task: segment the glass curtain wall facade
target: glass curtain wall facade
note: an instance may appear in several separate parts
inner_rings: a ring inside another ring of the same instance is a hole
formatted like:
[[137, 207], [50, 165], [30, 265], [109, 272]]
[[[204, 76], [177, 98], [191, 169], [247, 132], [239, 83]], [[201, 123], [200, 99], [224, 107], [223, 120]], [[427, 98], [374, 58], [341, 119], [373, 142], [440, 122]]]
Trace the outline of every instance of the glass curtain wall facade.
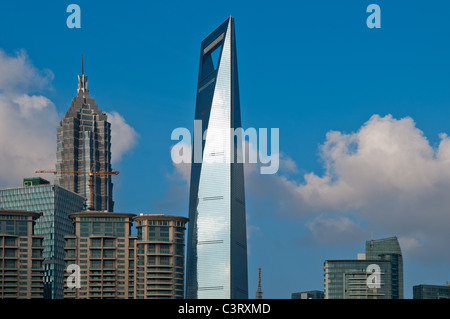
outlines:
[[427, 285], [425, 284], [413, 286], [413, 299], [450, 299], [450, 283], [445, 284], [447, 285]]
[[241, 160], [242, 150], [238, 148], [232, 130], [241, 127], [234, 18], [229, 17], [203, 40], [201, 44], [200, 60], [195, 117], [196, 123], [201, 122], [201, 136], [205, 139], [196, 140], [195, 127], [194, 134], [190, 188], [187, 265], [186, 298], [190, 299], [215, 298], [227, 299], [231, 298], [248, 299], [247, 256], [244, 181], [243, 164]]
[[89, 94], [87, 77], [84, 73], [83, 60], [81, 74], [78, 78], [78, 86], [77, 95], [73, 99], [67, 112], [57, 128], [57, 150], [56, 177], [55, 184], [81, 195], [89, 200], [88, 206], [97, 211], [113, 211], [114, 206], [113, 195], [113, 186], [110, 175], [93, 175], [93, 203], [90, 202], [90, 174], [78, 174], [70, 172], [89, 172], [93, 164], [95, 172], [111, 172], [111, 126], [107, 119], [106, 113], [100, 110], [94, 99], [90, 98]]
[[49, 299], [63, 299], [64, 284], [64, 235], [73, 234], [74, 230], [72, 223], [68, 216], [69, 213], [80, 211], [84, 209], [85, 199], [81, 196], [58, 186], [45, 183], [46, 184], [14, 188], [4, 189], [0, 190], [0, 208], [22, 210], [39, 213], [43, 215], [36, 220], [34, 228], [34, 234], [43, 236], [43, 244], [44, 248], [43, 255], [44, 260], [43, 264], [44, 272], [44, 298]]

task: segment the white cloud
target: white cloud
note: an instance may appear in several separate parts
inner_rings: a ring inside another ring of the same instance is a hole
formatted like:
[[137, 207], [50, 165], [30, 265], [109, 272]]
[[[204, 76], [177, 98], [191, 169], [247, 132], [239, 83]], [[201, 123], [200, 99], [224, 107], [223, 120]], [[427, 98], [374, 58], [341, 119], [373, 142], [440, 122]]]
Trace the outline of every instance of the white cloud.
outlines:
[[[389, 115], [384, 117], [373, 115], [357, 132], [348, 134], [332, 131], [327, 134], [325, 143], [320, 147], [321, 158], [325, 164], [325, 173], [321, 176], [314, 173], [305, 174], [303, 183], [299, 183], [283, 175], [263, 176], [252, 174], [247, 177], [246, 184], [249, 193], [271, 203], [270, 207], [279, 213], [314, 219], [306, 224], [312, 233], [320, 242], [324, 238], [343, 238], [364, 229], [369, 233], [392, 235], [400, 237], [409, 253], [421, 255], [439, 254], [450, 260], [450, 254], [441, 254], [446, 250], [445, 243], [450, 241], [448, 229], [450, 224], [450, 138], [444, 134], [440, 135], [441, 140], [436, 150], [432, 147], [422, 132], [415, 125], [414, 121], [408, 117], [398, 120]], [[358, 225], [346, 216], [350, 212], [357, 213], [358, 218], [364, 221], [365, 225]]]
[[[58, 122], [58, 117], [55, 105], [47, 98], [41, 95], [34, 95], [30, 93], [32, 90], [49, 89], [50, 82], [53, 77], [51, 71], [40, 71], [34, 67], [24, 51], [18, 51], [15, 55], [9, 56], [0, 48], [0, 99], [0, 187], [19, 186], [23, 177], [34, 176], [37, 169], [53, 169], [56, 156], [56, 126]], [[52, 176], [48, 176], [51, 181]]]
[[47, 69], [40, 70], [35, 67], [24, 50], [18, 50], [13, 56], [8, 55], [5, 51], [0, 48], [0, 63], [1, 67], [0, 78], [0, 91], [10, 92], [32, 92], [50, 88], [50, 85], [54, 77], [53, 73]]
[[364, 241], [366, 239], [365, 234], [362, 228], [349, 218], [344, 216], [339, 216], [335, 218], [332, 218], [321, 215], [319, 215], [311, 221], [307, 222], [306, 225], [310, 232], [311, 238], [306, 238], [325, 245], [334, 245], [345, 244]]
[[[0, 93], [0, 150], [0, 184], [2, 187], [11, 186], [19, 186], [23, 177], [34, 176], [37, 169], [53, 169], [56, 157], [56, 132], [55, 128], [58, 120], [56, 109], [53, 103], [49, 100], [42, 96], [31, 96], [25, 95], [10, 97]], [[53, 176], [45, 176], [46, 179], [52, 180]], [[38, 108], [34, 107], [39, 104]]]
[[127, 123], [122, 115], [115, 111], [111, 111], [113, 112], [107, 113], [108, 120], [111, 124], [111, 154], [112, 158], [111, 160], [113, 164], [118, 162], [122, 159], [123, 155], [132, 150], [137, 143], [138, 138], [138, 134], [132, 126]]

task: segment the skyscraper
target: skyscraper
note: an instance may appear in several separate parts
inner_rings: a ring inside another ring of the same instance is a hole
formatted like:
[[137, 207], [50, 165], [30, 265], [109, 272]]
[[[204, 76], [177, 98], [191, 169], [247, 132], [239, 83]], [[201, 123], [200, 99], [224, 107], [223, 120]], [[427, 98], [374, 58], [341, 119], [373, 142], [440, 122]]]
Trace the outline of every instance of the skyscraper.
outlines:
[[98, 211], [113, 211], [113, 184], [109, 175], [98, 175], [92, 176], [93, 190], [93, 203], [91, 203], [89, 174], [60, 173], [79, 171], [88, 172], [92, 169], [97, 172], [111, 172], [111, 126], [107, 119], [106, 113], [100, 110], [94, 99], [90, 98], [87, 77], [84, 73], [84, 65], [82, 57], [81, 68], [81, 73], [78, 77], [78, 85], [77, 94], [73, 99], [68, 110], [57, 129], [57, 152], [56, 175], [55, 184], [79, 194], [89, 199], [88, 206]]
[[[204, 141], [194, 139], [191, 172], [189, 210], [186, 297], [190, 299], [200, 298], [248, 298], [247, 257], [245, 203], [243, 163], [237, 160], [242, 154], [234, 141], [232, 130], [241, 127], [234, 18], [229, 17], [202, 41], [201, 46], [195, 119], [201, 122], [201, 131]], [[198, 158], [198, 149], [202, 160]]]

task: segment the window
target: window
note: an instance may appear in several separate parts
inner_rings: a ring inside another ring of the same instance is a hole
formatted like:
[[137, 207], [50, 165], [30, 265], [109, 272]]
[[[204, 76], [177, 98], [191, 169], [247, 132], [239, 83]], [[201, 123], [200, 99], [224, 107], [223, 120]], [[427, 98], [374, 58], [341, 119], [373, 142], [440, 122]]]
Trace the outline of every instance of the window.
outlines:
[[15, 257], [16, 255], [16, 249], [6, 248], [5, 249], [5, 255], [3, 256], [8, 257]]
[[99, 238], [92, 238], [91, 241], [91, 246], [94, 247], [101, 247], [101, 239]]
[[154, 256], [150, 256], [149, 255], [147, 264], [150, 265], [155, 265], [156, 263], [156, 257]]
[[11, 269], [16, 268], [16, 261], [14, 260], [10, 260], [6, 259], [5, 261], [4, 259], [4, 268], [7, 269]]
[[156, 251], [155, 244], [148, 244], [148, 252], [151, 253], [155, 253]]
[[16, 246], [16, 239], [11, 237], [5, 237], [5, 247], [12, 247]]
[[91, 252], [91, 258], [101, 258], [101, 250], [99, 249], [92, 249]]
[[103, 253], [103, 257], [106, 258], [113, 258], [114, 256], [114, 250], [104, 250]]
[[114, 239], [110, 238], [105, 238], [104, 241], [104, 247], [113, 247], [114, 245]]
[[161, 256], [160, 259], [160, 264], [163, 265], [169, 265], [170, 263], [170, 257], [166, 256]]
[[163, 226], [161, 227], [149, 227], [149, 240], [152, 241], [169, 241], [169, 227], [165, 227]]
[[170, 245], [166, 244], [161, 244], [160, 247], [160, 253], [170, 253]]
[[37, 260], [33, 260], [32, 263], [32, 269], [40, 269], [42, 266], [41, 261]]

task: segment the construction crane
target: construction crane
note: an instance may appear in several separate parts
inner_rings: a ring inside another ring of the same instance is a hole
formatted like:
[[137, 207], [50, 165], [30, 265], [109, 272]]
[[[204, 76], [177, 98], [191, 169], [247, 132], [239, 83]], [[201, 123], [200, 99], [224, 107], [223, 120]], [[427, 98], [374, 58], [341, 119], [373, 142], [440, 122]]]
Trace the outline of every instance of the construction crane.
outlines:
[[36, 173], [52, 173], [56, 175], [57, 174], [89, 174], [89, 189], [90, 193], [89, 195], [90, 205], [89, 210], [94, 210], [94, 192], [93, 177], [95, 176], [99, 176], [118, 175], [120, 171], [113, 170], [109, 172], [101, 171], [96, 172], [94, 171], [95, 163], [92, 163], [90, 171], [67, 171], [45, 170], [37, 170]]

